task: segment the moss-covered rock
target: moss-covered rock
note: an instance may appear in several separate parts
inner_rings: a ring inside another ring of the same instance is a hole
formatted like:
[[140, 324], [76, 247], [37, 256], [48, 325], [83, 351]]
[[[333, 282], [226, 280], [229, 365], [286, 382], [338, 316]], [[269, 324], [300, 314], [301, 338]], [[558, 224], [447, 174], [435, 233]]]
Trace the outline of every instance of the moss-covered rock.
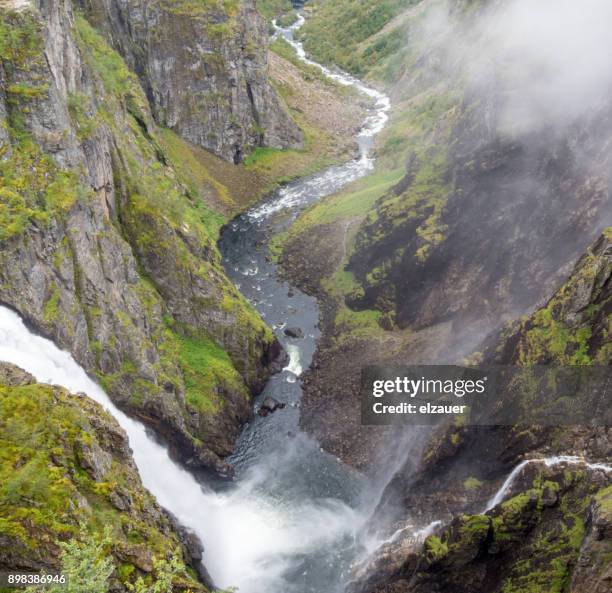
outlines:
[[60, 566], [60, 543], [82, 537], [102, 543], [112, 562], [113, 571], [111, 580], [117, 590], [123, 590], [140, 575], [153, 577], [154, 559], [167, 560], [179, 549], [179, 561], [193, 565], [190, 573], [185, 571], [180, 589], [205, 590], [194, 576], [196, 567], [172, 521], [143, 486], [131, 456], [127, 436], [112, 417], [85, 395], [74, 395], [61, 388], [37, 383], [30, 375], [11, 365], [0, 363], [0, 506], [2, 517], [0, 521], [0, 566], [1, 570], [24, 571], [57, 570]]

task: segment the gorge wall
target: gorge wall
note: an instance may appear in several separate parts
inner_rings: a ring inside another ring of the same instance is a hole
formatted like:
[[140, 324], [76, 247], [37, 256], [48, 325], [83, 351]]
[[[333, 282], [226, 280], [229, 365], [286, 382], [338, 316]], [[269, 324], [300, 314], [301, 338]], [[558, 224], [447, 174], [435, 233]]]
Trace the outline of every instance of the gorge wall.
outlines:
[[301, 147], [302, 133], [289, 116], [272, 88], [268, 76], [268, 34], [265, 22], [257, 11], [255, 0], [233, 0], [229, 2], [215, 2], [105, 0], [98, 2], [82, 2], [81, 7], [93, 25], [105, 35], [109, 42], [123, 57], [129, 69], [137, 74], [150, 104], [156, 122], [175, 131], [182, 137], [238, 164], [253, 147], [262, 146], [277, 148]]
[[[528, 365], [611, 365], [610, 254], [611, 195], [609, 68], [599, 57], [606, 38], [593, 17], [581, 17], [576, 5], [546, 3], [538, 9], [526, 2], [380, 2], [376, 6], [357, 0], [311, 3], [311, 17], [304, 29], [306, 47], [319, 59], [335, 62], [390, 89], [394, 104], [389, 123], [378, 144], [378, 159], [372, 176], [308, 209], [280, 239], [280, 261], [287, 275], [324, 304], [323, 335], [311, 370], [306, 375], [301, 424], [329, 451], [356, 466], [375, 471], [382, 462], [375, 452], [397, 446], [397, 434], [359, 424], [359, 374], [363, 365], [448, 363]], [[349, 591], [399, 593], [411, 591], [496, 592], [607, 590], [610, 582], [610, 472], [597, 463], [611, 459], [610, 429], [604, 426], [536, 427], [527, 416], [519, 427], [467, 427], [453, 424], [402, 442], [406, 459], [384, 493], [370, 528], [389, 523], [388, 541], [375, 552], [369, 565], [357, 570]], [[515, 467], [526, 459], [556, 459], [560, 454], [591, 461], [596, 465], [531, 462], [519, 474], [502, 503], [487, 511], [488, 502]], [[415, 528], [441, 522], [425, 540], [414, 541]], [[350, 35], [328, 35], [351, 14]], [[600, 17], [609, 10], [604, 3], [594, 2]]]

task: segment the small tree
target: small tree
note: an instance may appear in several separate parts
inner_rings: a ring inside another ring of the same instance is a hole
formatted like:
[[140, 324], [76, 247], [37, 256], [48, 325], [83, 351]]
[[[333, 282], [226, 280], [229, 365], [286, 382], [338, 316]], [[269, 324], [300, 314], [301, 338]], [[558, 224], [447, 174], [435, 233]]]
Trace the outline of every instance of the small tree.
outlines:
[[111, 542], [110, 531], [106, 531], [102, 541], [95, 541], [87, 532], [85, 526], [81, 524], [80, 528], [79, 537], [59, 544], [61, 549], [61, 574], [66, 577], [66, 584], [53, 584], [42, 587], [30, 587], [26, 589], [26, 593], [107, 593], [109, 585], [109, 579], [114, 569], [114, 563], [107, 550]]
[[177, 549], [170, 560], [158, 559], [153, 559], [153, 570], [155, 578], [152, 583], [148, 583], [140, 576], [134, 584], [127, 584], [128, 590], [133, 593], [169, 593], [173, 591], [173, 580], [177, 577], [182, 576], [185, 572], [185, 567], [180, 556], [179, 550]]

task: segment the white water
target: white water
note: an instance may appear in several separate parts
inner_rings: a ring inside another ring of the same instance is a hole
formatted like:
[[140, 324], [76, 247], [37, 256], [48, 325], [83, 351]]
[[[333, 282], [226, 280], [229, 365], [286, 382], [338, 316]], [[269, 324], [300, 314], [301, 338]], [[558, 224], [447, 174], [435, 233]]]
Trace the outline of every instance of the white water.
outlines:
[[575, 456], [555, 456], [550, 458], [524, 460], [516, 466], [506, 479], [500, 488], [488, 502], [484, 512], [488, 512], [505, 500], [510, 493], [515, 482], [522, 472], [525, 467], [530, 464], [543, 464], [548, 467], [552, 467], [561, 464], [575, 464], [584, 465], [587, 469], [603, 471], [607, 473], [612, 472], [612, 466], [601, 463], [591, 463], [581, 457]]
[[252, 220], [256, 221], [276, 212], [301, 206], [305, 194], [316, 195], [333, 193], [334, 188], [340, 188], [371, 171], [375, 165], [371, 150], [373, 140], [384, 128], [389, 118], [388, 113], [391, 107], [390, 98], [383, 93], [364, 84], [360, 80], [345, 72], [328, 68], [308, 58], [301, 42], [294, 38], [294, 34], [305, 22], [304, 16], [299, 15], [298, 19], [290, 28], [282, 29], [273, 22], [276, 31], [275, 35], [281, 37], [294, 48], [299, 58], [308, 65], [318, 68], [329, 78], [344, 86], [351, 86], [364, 95], [374, 100], [374, 108], [363, 124], [357, 137], [359, 148], [359, 158], [337, 167], [331, 167], [311, 178], [302, 181], [299, 186], [288, 186], [279, 190], [279, 195], [274, 201], [265, 203], [250, 210], [249, 215]]

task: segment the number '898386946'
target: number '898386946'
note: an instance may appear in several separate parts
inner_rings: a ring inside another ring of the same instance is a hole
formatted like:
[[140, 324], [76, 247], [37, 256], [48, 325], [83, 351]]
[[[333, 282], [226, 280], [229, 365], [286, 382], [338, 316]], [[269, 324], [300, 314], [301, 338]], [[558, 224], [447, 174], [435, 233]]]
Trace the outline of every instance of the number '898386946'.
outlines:
[[0, 571], [0, 587], [22, 587], [35, 586], [64, 585], [68, 582], [65, 575], [60, 573], [37, 573]]

